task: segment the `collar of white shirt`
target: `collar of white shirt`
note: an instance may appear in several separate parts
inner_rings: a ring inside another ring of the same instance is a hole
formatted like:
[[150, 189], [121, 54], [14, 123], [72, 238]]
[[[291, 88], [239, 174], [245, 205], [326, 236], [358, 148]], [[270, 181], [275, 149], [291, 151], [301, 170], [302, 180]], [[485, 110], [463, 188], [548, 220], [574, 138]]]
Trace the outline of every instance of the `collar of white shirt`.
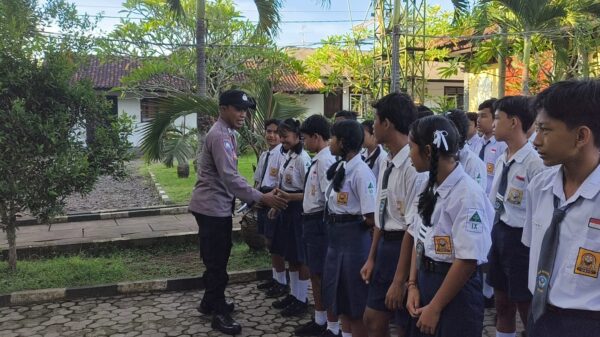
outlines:
[[376, 152], [379, 147], [380, 151], [380, 154], [383, 150], [383, 149], [381, 145], [378, 145], [373, 151], [372, 153], [369, 153], [367, 149], [367, 152], [366, 150], [367, 156], [365, 160], [369, 160]]
[[492, 145], [496, 143], [496, 141], [495, 136], [492, 136], [488, 139], [487, 139], [484, 137], [482, 137], [482, 143], [484, 144], [488, 142], [489, 140], [489, 145]]
[[[533, 149], [534, 151], [532, 144], [526, 141], [525, 145], [520, 148], [513, 156], [510, 160], [513, 160], [518, 163], [522, 163], [527, 157], [530, 154]], [[506, 153], [502, 157], [504, 164], [506, 164], [510, 161], [507, 159], [508, 153], [508, 147], [505, 151]]]
[[389, 158], [391, 157], [391, 153], [388, 153], [388, 158], [387, 156], [388, 163], [391, 159], [391, 161], [396, 168], [400, 167], [402, 164], [410, 160], [408, 157], [410, 152], [410, 149], [408, 145], [405, 145], [393, 158]]
[[277, 145], [272, 149], [268, 151], [270, 155], [273, 155], [278, 153], [278, 151], [281, 152], [281, 148], [282, 146], [283, 145], [279, 144]]
[[347, 172], [359, 163], [364, 162], [359, 154], [356, 154], [351, 160], [346, 163], [346, 172]]
[[329, 146], [326, 146], [326, 147], [322, 149], [313, 157], [312, 162], [315, 162], [325, 156], [331, 156], [331, 152]]
[[455, 185], [461, 180], [464, 175], [464, 170], [461, 164], [459, 162], [455, 168], [435, 191], [437, 193], [443, 198], [446, 198]]
[[547, 190], [551, 188], [553, 189], [553, 194], [557, 196], [561, 200], [561, 204], [565, 202], [569, 203], [575, 201], [580, 196], [586, 199], [593, 199], [600, 191], [600, 166], [599, 164], [584, 181], [575, 193], [569, 200], [565, 200], [563, 184], [563, 167], [561, 166], [556, 173], [553, 180], [547, 185], [542, 187], [542, 190]]

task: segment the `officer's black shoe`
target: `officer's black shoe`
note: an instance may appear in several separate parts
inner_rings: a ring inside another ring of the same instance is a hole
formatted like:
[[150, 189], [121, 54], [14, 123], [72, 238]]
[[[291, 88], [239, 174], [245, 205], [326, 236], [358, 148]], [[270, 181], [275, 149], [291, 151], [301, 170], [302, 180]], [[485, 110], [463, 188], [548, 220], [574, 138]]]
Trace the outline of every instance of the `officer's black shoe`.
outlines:
[[284, 296], [288, 293], [289, 289], [286, 284], [284, 285], [278, 282], [276, 282], [273, 286], [266, 291], [265, 296], [268, 298], [275, 298]]
[[292, 304], [295, 299], [295, 297], [291, 295], [287, 295], [286, 297], [280, 300], [275, 301], [272, 303], [272, 307], [276, 309], [283, 309]]
[[241, 333], [241, 325], [234, 320], [229, 314], [214, 314], [211, 325], [212, 328], [221, 332], [225, 334], [231, 335], [235, 335]]
[[301, 316], [305, 314], [307, 312], [308, 308], [308, 301], [304, 302], [302, 302], [298, 300], [294, 297], [292, 303], [283, 309], [280, 313], [283, 317], [297, 316]]
[[[208, 315], [213, 313], [213, 307], [202, 300], [200, 304], [196, 309], [199, 312], [205, 315]], [[233, 300], [226, 300], [225, 305], [225, 309], [227, 313], [230, 313], [234, 311], [235, 307]]]
[[272, 279], [269, 280], [264, 282], [258, 285], [257, 284], [257, 289], [261, 290], [265, 290], [265, 291], [269, 289], [274, 286], [277, 282], [276, 280]]
[[310, 321], [296, 328], [294, 332], [296, 336], [320, 336], [327, 330], [327, 326], [326, 324], [320, 325], [318, 324], [313, 320]]
[[331, 330], [327, 329], [321, 335], [321, 337], [341, 337], [342, 335], [341, 330], [339, 330], [338, 334], [334, 334]]

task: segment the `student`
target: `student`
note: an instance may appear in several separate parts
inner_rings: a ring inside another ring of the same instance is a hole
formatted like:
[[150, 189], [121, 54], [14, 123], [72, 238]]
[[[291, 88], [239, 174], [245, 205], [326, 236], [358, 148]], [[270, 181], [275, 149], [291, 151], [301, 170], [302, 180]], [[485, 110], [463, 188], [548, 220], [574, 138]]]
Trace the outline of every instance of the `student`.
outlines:
[[484, 306], [482, 293], [482, 281], [478, 266], [485, 262], [490, 246], [490, 232], [494, 211], [492, 205], [479, 185], [465, 173], [463, 167], [455, 159], [455, 155], [458, 150], [458, 133], [450, 121], [440, 116], [430, 116], [416, 121], [411, 127], [409, 140], [412, 163], [418, 172], [429, 171], [428, 183], [419, 198], [418, 209], [422, 221], [411, 229], [417, 242], [413, 251], [413, 261], [408, 286], [407, 308], [416, 323], [411, 332], [411, 336], [481, 337], [483, 328]]
[[[389, 336], [389, 323], [399, 308], [386, 304], [386, 297], [393, 281], [400, 285], [403, 293], [407, 274], [395, 278], [405, 231], [416, 214], [416, 207], [412, 206], [418, 198], [417, 183], [425, 178], [416, 172], [409, 159], [408, 137], [409, 127], [417, 118], [416, 108], [410, 96], [403, 93], [392, 93], [382, 98], [373, 105], [375, 109], [375, 121], [374, 125], [376, 141], [391, 150], [386, 159], [381, 165], [377, 189], [377, 198], [378, 206], [375, 213], [375, 226], [369, 256], [361, 271], [362, 278], [369, 286], [364, 321], [370, 337]], [[399, 336], [403, 336], [409, 320], [408, 314], [404, 309], [397, 318]]]
[[477, 126], [478, 114], [474, 112], [466, 112], [467, 116], [469, 120], [469, 127], [467, 133], [467, 138], [466, 142], [472, 152], [473, 150], [474, 154], [476, 149], [479, 145], [482, 140], [477, 131]]
[[525, 219], [525, 204], [528, 197], [526, 190], [531, 179], [545, 168], [534, 148], [527, 140], [526, 132], [533, 122], [533, 115], [528, 105], [528, 99], [523, 96], [505, 96], [494, 103], [495, 115], [494, 127], [496, 140], [505, 142], [508, 147], [496, 163], [496, 171], [489, 197], [495, 206], [495, 216], [492, 234], [492, 245], [489, 255], [489, 263], [488, 284], [494, 288], [495, 305], [497, 314], [496, 337], [516, 337], [516, 316], [517, 309], [523, 323], [527, 324], [527, 315], [531, 298], [531, 294], [527, 288], [527, 276], [529, 256], [529, 249], [521, 243], [522, 232]]
[[444, 114], [448, 119], [453, 122], [459, 134], [459, 139], [458, 144], [459, 150], [457, 156], [459, 161], [462, 165], [466, 173], [472, 178], [485, 190], [487, 186], [487, 179], [486, 166], [480, 158], [467, 146], [465, 146], [470, 122], [469, 121], [467, 116], [464, 111], [457, 109], [453, 109]]
[[373, 172], [376, 179], [379, 177], [379, 169], [382, 163], [386, 161], [387, 153], [383, 148], [378, 142], [374, 134], [373, 120], [368, 120], [361, 123], [364, 130], [364, 136], [363, 147], [366, 149], [364, 159]]
[[[282, 147], [278, 131], [280, 121], [276, 119], [270, 119], [265, 122], [265, 139], [269, 150], [262, 151], [254, 174], [255, 188], [264, 193], [267, 193], [273, 190], [278, 186], [279, 178], [279, 169], [283, 161], [284, 156], [282, 152]], [[267, 291], [270, 287], [276, 286], [277, 279], [282, 283], [288, 283], [285, 279], [285, 264], [284, 259], [277, 255], [272, 255], [272, 279], [258, 285], [258, 289]], [[268, 219], [267, 214], [269, 209], [261, 206], [257, 211], [257, 215], [258, 233], [265, 236], [267, 240], [268, 247], [273, 237], [274, 225], [272, 220]]]
[[355, 120], [356, 122], [358, 115], [359, 114], [353, 111], [343, 110], [340, 111], [336, 112], [334, 116], [334, 121], [336, 122], [344, 120]]
[[533, 143], [546, 166], [556, 166], [537, 175], [529, 184], [525, 223], [522, 241], [530, 250], [528, 285], [533, 294], [530, 317], [528, 323], [528, 337], [547, 337], [570, 336], [587, 337], [598, 336], [600, 331], [600, 156], [600, 80], [568, 81], [555, 83], [540, 93], [535, 100], [534, 107], [537, 112], [537, 135]]
[[424, 105], [421, 104], [417, 106], [417, 119], [420, 119], [429, 116], [433, 116], [434, 114], [432, 110], [428, 107]]
[[[272, 247], [277, 254], [283, 256], [289, 265], [290, 288], [290, 294], [284, 298], [273, 303], [273, 307], [281, 310], [281, 315], [285, 317], [292, 316], [300, 316], [308, 310], [307, 299], [308, 295], [309, 271], [303, 263], [305, 259], [304, 248], [302, 242], [302, 200], [288, 201], [288, 207], [281, 212], [278, 222], [275, 227], [275, 232]], [[279, 189], [288, 194], [304, 193], [305, 177], [311, 160], [307, 152], [303, 150], [303, 145], [300, 138], [300, 122], [293, 119], [286, 119], [279, 125], [279, 132], [283, 147], [286, 152], [285, 160], [280, 170], [280, 178]], [[283, 285], [279, 282], [278, 288]]]
[[[375, 210], [376, 180], [371, 170], [358, 154], [361, 148], [364, 133], [361, 125], [357, 121], [345, 120], [334, 124], [332, 128], [332, 136], [330, 147], [332, 154], [342, 158], [328, 169], [327, 176], [331, 182], [326, 193], [327, 201], [328, 247], [323, 278], [323, 288], [324, 302], [327, 308], [331, 308], [335, 315], [341, 316], [343, 327], [351, 327], [351, 335], [358, 337], [368, 336], [362, 318], [365, 310], [368, 288], [366, 283], [361, 279], [360, 270], [366, 261], [369, 252], [370, 240], [370, 231], [374, 223], [373, 214]], [[342, 335], [346, 337], [350, 335], [348, 331], [343, 331]]]
[[285, 200], [303, 200], [303, 213], [302, 218], [303, 234], [302, 241], [306, 254], [306, 264], [309, 268], [315, 306], [315, 315], [311, 321], [296, 328], [295, 335], [300, 336], [337, 336], [339, 329], [338, 319], [333, 313], [328, 314], [322, 300], [321, 279], [323, 272], [325, 256], [327, 251], [327, 233], [324, 221], [325, 193], [328, 183], [326, 172], [335, 161], [335, 157], [331, 154], [328, 144], [331, 133], [331, 126], [327, 119], [321, 115], [312, 115], [303, 122], [300, 128], [305, 148], [309, 151], [316, 153], [312, 160], [306, 175], [304, 194], [289, 194], [281, 192]]
[[486, 193], [489, 193], [495, 172], [495, 165], [497, 160], [506, 148], [506, 144], [496, 140], [493, 134], [493, 130], [494, 112], [493, 105], [496, 100], [497, 99], [493, 98], [483, 102], [479, 106], [479, 111], [477, 123], [478, 129], [482, 134], [482, 138], [479, 145], [475, 149], [474, 151], [485, 164], [487, 173], [487, 182]]

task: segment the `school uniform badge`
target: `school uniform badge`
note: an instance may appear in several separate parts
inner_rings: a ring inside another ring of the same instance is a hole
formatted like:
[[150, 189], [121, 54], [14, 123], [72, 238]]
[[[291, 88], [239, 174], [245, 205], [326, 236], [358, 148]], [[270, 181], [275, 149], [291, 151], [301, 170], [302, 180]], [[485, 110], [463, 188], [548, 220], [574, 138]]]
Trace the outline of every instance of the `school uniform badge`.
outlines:
[[481, 215], [483, 214], [481, 210], [479, 209], [471, 208], [467, 210], [467, 222], [465, 228], [466, 231], [477, 233], [483, 233], [483, 225]]
[[452, 254], [452, 244], [451, 237], [449, 236], [434, 236], [435, 252], [437, 254], [443, 254], [447, 255]]
[[594, 218], [590, 218], [588, 223], [588, 227], [593, 229], [600, 230], [600, 219]]
[[347, 205], [348, 203], [348, 192], [339, 192], [337, 195], [337, 201], [338, 205]]
[[277, 177], [278, 173], [279, 173], [279, 169], [275, 167], [271, 167], [269, 173], [271, 177]]
[[292, 184], [292, 175], [290, 174], [286, 174], [285, 176], [285, 180], [286, 184]]
[[495, 166], [493, 163], [487, 163], [486, 166], [487, 173], [488, 175], [492, 175], [494, 174], [494, 170]]
[[520, 205], [523, 199], [523, 190], [518, 189], [514, 188], [511, 187], [508, 193], [507, 194], [507, 202], [512, 203], [510, 204]]
[[600, 252], [597, 252], [580, 247], [578, 254], [574, 272], [577, 274], [589, 277], [598, 278], [598, 275], [600, 267]]

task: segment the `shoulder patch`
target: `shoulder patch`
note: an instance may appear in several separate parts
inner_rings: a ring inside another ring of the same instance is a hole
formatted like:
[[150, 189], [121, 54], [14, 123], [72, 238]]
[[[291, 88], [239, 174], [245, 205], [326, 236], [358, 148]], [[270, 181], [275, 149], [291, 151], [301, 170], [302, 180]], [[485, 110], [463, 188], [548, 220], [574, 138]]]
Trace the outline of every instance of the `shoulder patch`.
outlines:
[[479, 233], [483, 233], [483, 225], [481, 217], [482, 213], [483, 214], [482, 210], [473, 208], [469, 208], [471, 209], [468, 209], [467, 217], [467, 221], [465, 225], [465, 229], [470, 232]]
[[373, 182], [369, 182], [368, 188], [368, 192], [370, 195], [374, 195], [375, 193], [375, 188]]

